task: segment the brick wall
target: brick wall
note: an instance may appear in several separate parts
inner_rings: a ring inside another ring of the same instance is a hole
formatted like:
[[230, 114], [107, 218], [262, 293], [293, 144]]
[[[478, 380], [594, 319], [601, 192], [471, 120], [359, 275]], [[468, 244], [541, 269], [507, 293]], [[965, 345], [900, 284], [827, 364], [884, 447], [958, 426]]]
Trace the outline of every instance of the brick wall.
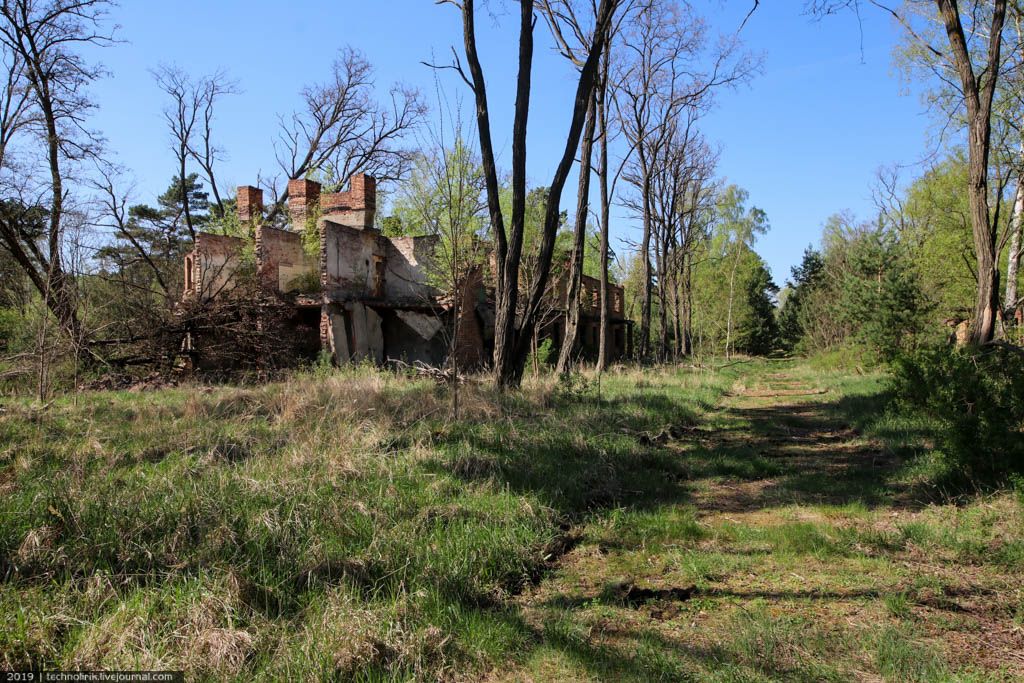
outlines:
[[238, 216], [241, 222], [245, 223], [262, 216], [263, 208], [263, 190], [256, 187], [250, 186], [239, 186], [237, 190], [237, 200], [236, 204]]
[[291, 179], [288, 183], [288, 207], [291, 220], [291, 230], [301, 232], [305, 230], [306, 220], [313, 212], [320, 201], [321, 191], [321, 185], [317, 182], [304, 179]]
[[318, 260], [310, 258], [305, 252], [301, 234], [296, 232], [281, 230], [267, 226], [260, 226], [256, 231], [256, 247], [257, 270], [262, 285], [272, 290], [286, 292], [291, 289], [290, 285], [305, 274], [318, 272]]
[[477, 268], [464, 279], [459, 291], [459, 316], [457, 333], [454, 345], [454, 350], [460, 369], [467, 369], [480, 367], [485, 363], [484, 352], [484, 342], [481, 326], [475, 310], [478, 295], [483, 285], [482, 272]]
[[364, 174], [355, 174], [349, 180], [350, 189], [346, 191], [325, 194], [321, 197], [320, 206], [324, 215], [341, 224], [362, 229], [373, 229], [376, 208], [376, 180], [371, 176]]

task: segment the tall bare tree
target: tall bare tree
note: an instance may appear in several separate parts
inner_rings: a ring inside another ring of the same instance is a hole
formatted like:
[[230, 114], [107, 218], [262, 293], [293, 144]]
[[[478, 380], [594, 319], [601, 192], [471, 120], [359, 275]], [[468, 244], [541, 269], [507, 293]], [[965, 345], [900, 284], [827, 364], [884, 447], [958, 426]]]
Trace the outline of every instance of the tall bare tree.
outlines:
[[164, 109], [164, 116], [172, 142], [171, 148], [177, 165], [176, 172], [181, 181], [181, 199], [184, 212], [184, 221], [190, 235], [194, 240], [196, 231], [187, 195], [188, 167], [191, 161], [199, 165], [214, 199], [213, 207], [215, 216], [224, 217], [225, 210], [223, 198], [216, 180], [215, 165], [222, 159], [223, 150], [216, 145], [213, 138], [213, 122], [217, 103], [223, 96], [238, 93], [237, 85], [222, 71], [195, 79], [177, 67], [164, 65], [153, 71], [158, 86], [170, 97], [171, 103]]
[[561, 195], [581, 137], [586, 111], [592, 98], [599, 64], [615, 14], [620, 4], [619, 0], [600, 0], [595, 17], [593, 39], [579, 74], [565, 147], [549, 187], [542, 238], [535, 271], [522, 315], [517, 317], [520, 260], [522, 256], [526, 194], [526, 139], [533, 56], [534, 0], [519, 0], [519, 25], [518, 69], [512, 137], [511, 206], [508, 230], [501, 210], [498, 179], [492, 137], [487, 88], [477, 46], [475, 0], [445, 0], [459, 9], [463, 26], [463, 45], [468, 74], [457, 55], [451, 67], [457, 70], [474, 94], [478, 132], [487, 190], [489, 216], [495, 241], [496, 285], [496, 312], [494, 354], [495, 383], [500, 387], [517, 386], [521, 380], [532, 335], [541, 309], [550, 271], [559, 219]]
[[[316, 172], [339, 183], [358, 173], [373, 175], [380, 181], [396, 180], [405, 176], [415, 155], [414, 151], [403, 144], [403, 139], [423, 121], [427, 108], [419, 91], [397, 83], [389, 89], [387, 103], [377, 101], [373, 67], [362, 53], [350, 48], [343, 49], [332, 64], [330, 76], [326, 82], [307, 86], [300, 93], [305, 108], [281, 119], [279, 133], [275, 148], [278, 168], [288, 178], [299, 178]], [[268, 215], [268, 221], [279, 215], [287, 198], [287, 190], [273, 193], [276, 200]]]
[[659, 361], [667, 361], [684, 350], [689, 327], [683, 295], [689, 284], [685, 279], [687, 261], [693, 257], [693, 249], [699, 241], [699, 214], [708, 210], [708, 182], [714, 171], [716, 158], [696, 127], [699, 111], [688, 106], [676, 121], [669, 138], [653, 161], [654, 171], [651, 197], [652, 241], [659, 308], [659, 337], [656, 356]]
[[654, 0], [642, 6], [624, 34], [624, 51], [626, 56], [614, 75], [616, 114], [629, 146], [627, 172], [624, 178], [634, 189], [636, 196], [632, 206], [642, 222], [642, 237], [639, 245], [643, 285], [638, 350], [641, 359], [649, 356], [654, 279], [650, 253], [652, 234], [652, 187], [654, 162], [671, 137], [676, 120], [686, 108], [705, 109], [711, 106], [714, 89], [746, 81], [759, 67], [759, 61], [743, 52], [737, 35], [724, 37], [708, 52], [707, 26], [699, 17], [693, 16], [689, 7], [669, 0]]
[[[593, 169], [593, 148], [596, 140], [601, 145], [597, 171], [600, 183], [599, 244], [601, 270], [599, 287], [600, 323], [597, 368], [603, 371], [607, 345], [608, 309], [608, 234], [610, 218], [609, 182], [607, 178], [609, 131], [605, 103], [608, 87], [608, 73], [617, 34], [636, 8], [643, 5], [644, 0], [628, 0], [623, 2], [616, 19], [608, 33], [606, 46], [602, 54], [594, 90], [594, 97], [587, 112], [580, 155], [580, 178], [577, 193], [577, 204], [565, 304], [567, 316], [561, 351], [558, 358], [558, 373], [566, 372], [579, 336], [581, 299], [583, 291], [583, 274], [584, 250], [590, 206], [591, 173]], [[538, 0], [538, 5], [554, 37], [560, 53], [579, 69], [583, 69], [585, 56], [593, 42], [593, 20], [597, 15], [597, 2], [584, 0]], [[594, 137], [600, 120], [600, 139]]]
[[[103, 28], [109, 3], [105, 0], [8, 0], [0, 4], [0, 40], [7, 68], [0, 129], [0, 180], [9, 199], [0, 221], [0, 240], [31, 281], [60, 325], [73, 340], [84, 340], [76, 307], [75, 280], [65, 267], [65, 230], [73, 191], [67, 181], [83, 162], [96, 158], [102, 145], [98, 135], [86, 127], [86, 118], [93, 106], [87, 95], [88, 86], [102, 74], [101, 69], [87, 61], [79, 52], [89, 47], [108, 45], [113, 36]], [[42, 168], [35, 168], [35, 159], [42, 159]], [[45, 227], [37, 233], [42, 215]]]

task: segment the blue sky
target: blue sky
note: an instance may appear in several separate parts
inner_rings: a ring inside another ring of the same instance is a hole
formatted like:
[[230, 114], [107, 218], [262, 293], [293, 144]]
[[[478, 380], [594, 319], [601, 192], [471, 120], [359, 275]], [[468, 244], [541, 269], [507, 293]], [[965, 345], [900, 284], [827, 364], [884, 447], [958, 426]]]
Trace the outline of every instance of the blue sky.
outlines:
[[[224, 68], [243, 91], [225, 100], [218, 112], [218, 139], [229, 155], [218, 180], [226, 188], [255, 182], [258, 173], [274, 173], [273, 143], [278, 116], [295, 110], [301, 85], [325, 78], [336, 51], [346, 45], [362, 50], [376, 67], [380, 90], [396, 80], [416, 86], [433, 100], [435, 74], [419, 62], [444, 59], [461, 37], [456, 9], [427, 0], [275, 0], [182, 0], [172, 3], [126, 0], [111, 14], [123, 43], [96, 53], [111, 75], [93, 88], [98, 107], [93, 124], [106, 135], [111, 150], [136, 178], [135, 200], [150, 202], [166, 186], [175, 168], [161, 114], [165, 102], [149, 71], [160, 64], [174, 64], [197, 76]], [[773, 228], [757, 245], [781, 285], [809, 242], [816, 244], [822, 223], [831, 214], [848, 208], [865, 218], [873, 214], [870, 189], [876, 171], [881, 165], [915, 163], [926, 154], [928, 122], [917, 97], [908, 94], [891, 66], [891, 49], [899, 37], [898, 28], [878, 12], [865, 12], [861, 25], [852, 14], [815, 22], [802, 13], [802, 0], [767, 0], [750, 19], [742, 34], [748, 48], [764, 54], [764, 74], [739, 90], [719, 93], [717, 108], [703, 121], [704, 132], [721, 150], [719, 174], [750, 191], [750, 202], [766, 210]], [[528, 173], [532, 184], [548, 184], [563, 145], [573, 90], [573, 73], [552, 50], [542, 22], [538, 35], [528, 146]], [[514, 93], [516, 24], [504, 0], [490, 0], [493, 16], [480, 13], [479, 38], [491, 98], [495, 146], [507, 163]], [[750, 6], [747, 0], [696, 0], [696, 5], [718, 32], [734, 31]], [[635, 238], [637, 225], [621, 211], [617, 214], [612, 238]], [[449, 96], [469, 96], [451, 75], [441, 76]], [[563, 203], [574, 203], [575, 179], [570, 179]]]

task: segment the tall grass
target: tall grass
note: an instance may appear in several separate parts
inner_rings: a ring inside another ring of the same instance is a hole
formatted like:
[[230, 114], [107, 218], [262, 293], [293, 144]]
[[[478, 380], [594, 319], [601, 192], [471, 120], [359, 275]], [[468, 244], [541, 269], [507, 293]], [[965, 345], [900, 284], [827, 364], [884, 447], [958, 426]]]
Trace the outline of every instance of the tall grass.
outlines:
[[[100, 392], [58, 401], [44, 410], [20, 401], [7, 402], [0, 424], [0, 667], [183, 669], [198, 678], [380, 679], [440, 679], [458, 671], [482, 671], [514, 655], [535, 635], [507, 606], [508, 599], [544, 574], [566, 525], [602, 510], [670, 495], [681, 480], [680, 464], [641, 438], [674, 424], [691, 423], [720, 395], [729, 378], [658, 371], [642, 376], [625, 370], [606, 374], [601, 398], [587, 382], [568, 391], [551, 378], [530, 379], [520, 392], [500, 396], [483, 383], [464, 386], [460, 423], [448, 422], [445, 389], [424, 381], [362, 367], [340, 371], [299, 374], [284, 382], [249, 388], [189, 386], [148, 393]], [[691, 523], [682, 520], [651, 526], [651, 539]]]

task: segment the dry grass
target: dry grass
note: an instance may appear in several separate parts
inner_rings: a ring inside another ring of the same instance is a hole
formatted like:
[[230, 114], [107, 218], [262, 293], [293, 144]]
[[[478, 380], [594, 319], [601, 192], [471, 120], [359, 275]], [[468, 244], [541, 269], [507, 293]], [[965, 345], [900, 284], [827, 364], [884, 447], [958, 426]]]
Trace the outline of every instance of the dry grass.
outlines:
[[[0, 667], [168, 668], [206, 680], [710, 680], [1010, 680], [1024, 671], [1015, 654], [1024, 649], [1024, 516], [1012, 495], [979, 496], [958, 507], [919, 496], [914, 471], [882, 433], [866, 427], [864, 407], [878, 380], [746, 362], [727, 369], [613, 368], [598, 387], [593, 376], [562, 385], [550, 377], [528, 378], [522, 391], [500, 396], [484, 381], [461, 386], [461, 419], [452, 421], [446, 387], [366, 368], [308, 374], [260, 387], [183, 387], [143, 393], [99, 392], [57, 402], [44, 411], [10, 401], [0, 419]], [[808, 386], [830, 393], [802, 395]]]

